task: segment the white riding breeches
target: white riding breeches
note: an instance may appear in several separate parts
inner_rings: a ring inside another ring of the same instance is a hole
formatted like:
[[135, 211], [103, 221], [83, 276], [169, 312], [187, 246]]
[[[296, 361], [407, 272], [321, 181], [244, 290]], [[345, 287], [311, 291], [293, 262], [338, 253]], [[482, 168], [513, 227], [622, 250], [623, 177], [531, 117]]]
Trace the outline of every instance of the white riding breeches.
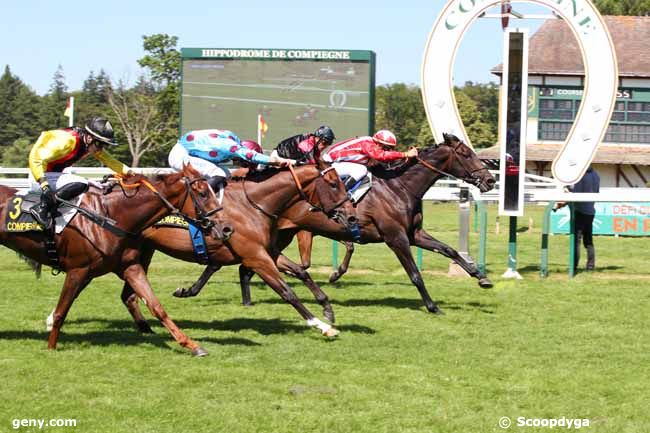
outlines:
[[[68, 173], [58, 172], [46, 172], [45, 176], [50, 186], [55, 192], [65, 185], [72, 183], [83, 183], [87, 185], [89, 183], [87, 179], [83, 177], [76, 175]], [[29, 189], [36, 192], [40, 192], [41, 190], [40, 184], [35, 180], [31, 173], [30, 173], [28, 177], [30, 185]]]
[[219, 166], [209, 161], [196, 157], [190, 156], [187, 150], [183, 147], [181, 143], [176, 143], [169, 153], [168, 160], [170, 167], [177, 171], [181, 171], [184, 164], [190, 164], [204, 176], [210, 177], [215, 176], [220, 176], [230, 178], [230, 171], [225, 167]]
[[349, 162], [335, 162], [331, 165], [336, 171], [340, 178], [344, 176], [349, 176], [355, 179], [355, 181], [359, 181], [366, 176], [368, 171], [366, 165]]

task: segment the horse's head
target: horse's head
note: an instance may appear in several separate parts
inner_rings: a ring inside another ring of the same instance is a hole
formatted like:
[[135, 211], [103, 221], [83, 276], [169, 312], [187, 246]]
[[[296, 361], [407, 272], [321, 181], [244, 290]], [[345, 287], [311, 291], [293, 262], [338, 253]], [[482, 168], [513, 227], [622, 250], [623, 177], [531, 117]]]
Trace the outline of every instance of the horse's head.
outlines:
[[357, 223], [355, 208], [349, 199], [346, 189], [333, 167], [328, 163], [319, 158], [317, 166], [320, 171], [319, 177], [315, 179], [308, 193], [308, 200], [314, 209], [323, 211], [328, 217], [334, 219], [345, 226], [349, 228]]
[[[182, 198], [178, 205], [181, 212], [185, 218], [198, 227], [205, 233], [211, 233], [214, 238], [222, 240], [228, 239], [232, 233], [232, 228], [224, 224], [219, 220], [218, 211], [222, 209], [214, 191], [210, 187], [205, 177], [193, 167], [189, 164], [184, 164], [177, 182], [184, 184], [185, 193], [181, 194]], [[187, 200], [188, 195], [192, 200]]]
[[420, 153], [420, 158], [434, 165], [441, 174], [448, 174], [478, 187], [481, 192], [486, 192], [494, 188], [496, 181], [485, 165], [478, 157], [475, 152], [457, 137], [450, 134], [444, 134], [444, 142], [432, 148], [426, 150]]

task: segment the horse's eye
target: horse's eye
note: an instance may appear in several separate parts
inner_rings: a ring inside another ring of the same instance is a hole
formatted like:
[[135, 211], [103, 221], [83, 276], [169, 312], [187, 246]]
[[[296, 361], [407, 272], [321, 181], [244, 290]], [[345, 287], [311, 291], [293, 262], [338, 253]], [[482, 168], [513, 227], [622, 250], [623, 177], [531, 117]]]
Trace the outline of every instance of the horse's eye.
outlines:
[[203, 198], [207, 197], [207, 192], [204, 190], [202, 190], [198, 192], [198, 195]]

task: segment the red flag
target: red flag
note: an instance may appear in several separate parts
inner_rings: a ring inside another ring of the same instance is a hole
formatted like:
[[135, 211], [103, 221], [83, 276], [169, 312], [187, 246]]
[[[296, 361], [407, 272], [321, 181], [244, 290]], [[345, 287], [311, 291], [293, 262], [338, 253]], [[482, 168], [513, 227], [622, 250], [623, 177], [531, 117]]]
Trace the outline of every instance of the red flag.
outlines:
[[264, 117], [261, 115], [259, 115], [258, 120], [258, 129], [260, 132], [262, 137], [265, 137], [265, 135], [268, 129], [268, 125], [265, 121]]

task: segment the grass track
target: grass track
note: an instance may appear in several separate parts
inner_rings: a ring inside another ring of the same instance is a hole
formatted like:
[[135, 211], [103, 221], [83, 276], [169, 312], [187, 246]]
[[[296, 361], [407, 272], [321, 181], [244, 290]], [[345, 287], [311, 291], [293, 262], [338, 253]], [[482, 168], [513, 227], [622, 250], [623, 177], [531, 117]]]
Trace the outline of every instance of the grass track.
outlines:
[[[647, 265], [647, 239], [596, 237], [597, 266], [605, 271], [566, 278], [566, 236], [551, 237], [551, 279], [538, 280], [540, 208], [530, 208], [534, 233], [520, 233], [520, 260], [525, 281], [506, 281], [498, 278], [505, 268], [507, 226], [502, 222], [501, 235], [490, 235], [488, 268], [497, 287], [483, 291], [471, 280], [445, 277], [447, 260], [425, 252], [425, 282], [446, 315], [438, 318], [425, 313], [417, 292], [387, 248], [378, 244], [358, 247], [349, 275], [334, 287], [325, 283], [331, 259], [331, 242], [318, 238], [314, 263], [315, 276], [331, 297], [342, 334], [338, 340], [328, 341], [302, 324], [297, 314], [268, 288], [257, 282], [253, 290], [254, 308], [240, 307], [236, 268], [222, 270], [199, 298], [179, 300], [170, 295], [178, 285], [187, 285], [200, 274], [201, 267], [156, 255], [150, 274], [154, 288], [173, 319], [211, 353], [207, 358], [193, 359], [173, 342], [164, 329], [151, 319], [156, 335], [138, 335], [119, 299], [121, 285], [113, 275], [97, 279], [84, 291], [70, 312], [56, 352], [47, 352], [43, 320], [55, 303], [63, 278], [46, 275], [38, 282], [10, 250], [0, 249], [0, 273], [4, 280], [0, 314], [0, 432], [13, 431], [11, 421], [17, 418], [76, 418], [77, 428], [49, 428], [41, 431], [126, 432], [497, 432], [501, 416], [540, 418], [590, 418], [590, 432], [647, 432], [650, 428], [648, 410], [650, 269]], [[426, 227], [442, 240], [455, 246], [457, 215], [452, 205], [427, 205]], [[289, 281], [311, 310], [321, 317], [320, 310], [304, 287]], [[509, 431], [546, 432], [550, 429], [510, 427]], [[493, 234], [495, 209], [491, 209], [490, 229]]]

